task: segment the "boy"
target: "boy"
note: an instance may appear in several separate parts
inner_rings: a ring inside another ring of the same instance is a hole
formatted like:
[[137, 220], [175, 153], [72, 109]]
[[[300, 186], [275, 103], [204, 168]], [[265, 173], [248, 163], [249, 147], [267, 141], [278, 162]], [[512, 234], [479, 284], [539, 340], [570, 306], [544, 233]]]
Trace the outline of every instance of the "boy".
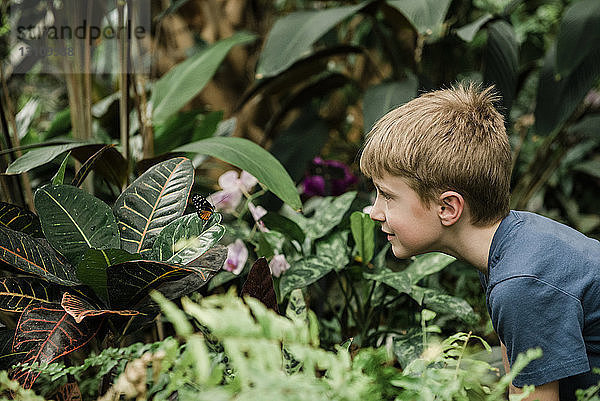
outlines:
[[544, 355], [529, 364], [513, 381], [510, 391], [517, 394], [524, 385], [532, 384], [537, 387], [528, 399], [553, 400], [575, 400], [575, 390], [597, 384], [600, 377], [591, 372], [591, 367], [600, 367], [600, 243], [564, 225], [536, 214], [508, 210], [511, 170], [511, 151], [502, 116], [493, 108], [497, 98], [490, 87], [482, 91], [472, 85], [427, 93], [388, 113], [375, 124], [368, 136], [360, 160], [361, 171], [374, 181], [377, 197], [370, 214], [372, 219], [380, 222], [396, 257], [405, 258], [432, 251], [443, 252], [470, 263], [479, 270], [492, 323], [502, 343], [504, 365], [508, 370], [519, 354], [530, 348], [541, 347]]

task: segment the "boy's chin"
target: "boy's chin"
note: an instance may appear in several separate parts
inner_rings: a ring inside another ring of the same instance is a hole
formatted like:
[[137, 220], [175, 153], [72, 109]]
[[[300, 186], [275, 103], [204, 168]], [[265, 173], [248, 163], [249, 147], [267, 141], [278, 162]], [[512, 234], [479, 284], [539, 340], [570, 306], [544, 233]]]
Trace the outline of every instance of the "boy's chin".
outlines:
[[407, 249], [399, 247], [392, 245], [392, 251], [395, 257], [399, 259], [408, 259], [417, 254], [413, 252], [412, 252]]

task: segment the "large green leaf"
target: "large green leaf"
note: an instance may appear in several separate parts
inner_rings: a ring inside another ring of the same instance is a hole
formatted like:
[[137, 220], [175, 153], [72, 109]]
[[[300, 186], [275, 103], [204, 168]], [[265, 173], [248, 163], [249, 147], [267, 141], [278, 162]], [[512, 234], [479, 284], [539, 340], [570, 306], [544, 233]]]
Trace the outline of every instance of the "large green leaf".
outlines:
[[91, 248], [103, 249], [119, 247], [119, 236], [116, 221], [109, 206], [85, 191], [75, 187], [67, 185], [54, 186], [48, 185], [37, 190], [34, 199], [35, 206], [38, 211], [43, 231], [50, 244], [67, 258], [71, 263], [76, 264], [83, 253]]
[[211, 248], [221, 239], [225, 232], [225, 227], [219, 224], [214, 224], [202, 233], [203, 221], [195, 214], [190, 214], [181, 217], [172, 222], [164, 228], [156, 239], [153, 246], [151, 257], [156, 260], [179, 264], [186, 264], [194, 260]]
[[63, 294], [61, 305], [65, 311], [74, 319], [77, 324], [81, 323], [85, 318], [101, 316], [110, 314], [124, 316], [135, 316], [140, 314], [142, 312], [135, 310], [125, 310], [121, 309], [117, 310], [109, 309], [104, 308], [91, 302], [87, 299], [68, 293]]
[[374, 233], [375, 223], [368, 214], [356, 211], [351, 214], [350, 219], [351, 229], [352, 235], [356, 245], [357, 254], [363, 264], [368, 264], [374, 256], [375, 238]]
[[460, 28], [456, 29], [456, 34], [462, 39], [470, 43], [474, 38], [479, 29], [493, 17], [492, 14], [487, 13], [472, 22]]
[[323, 256], [310, 256], [292, 264], [289, 270], [286, 271], [282, 276], [280, 283], [280, 293], [282, 298], [284, 297], [293, 290], [299, 288], [304, 288], [313, 283], [331, 271], [336, 266], [331, 258]]
[[39, 240], [17, 231], [0, 226], [0, 260], [13, 267], [24, 272], [39, 276], [51, 282], [64, 285], [75, 285], [79, 283], [75, 273], [74, 268], [58, 256], [54, 250], [43, 240]]
[[267, 151], [258, 145], [246, 139], [234, 137], [215, 137], [194, 142], [174, 149], [177, 152], [193, 152], [212, 156], [227, 162], [248, 172], [258, 179], [260, 183], [283, 201], [295, 209], [299, 209], [302, 205], [294, 183], [280, 162]]
[[327, 197], [319, 199], [314, 198], [318, 204], [314, 206], [315, 212], [313, 216], [308, 219], [299, 213], [284, 208], [282, 212], [285, 216], [292, 220], [301, 227], [307, 236], [314, 240], [322, 237], [340, 223], [343, 217], [350, 207], [357, 194], [355, 191], [351, 191], [337, 197]]
[[329, 235], [322, 239], [316, 242], [316, 254], [317, 256], [331, 259], [331, 263], [333, 264], [335, 271], [342, 271], [350, 261], [348, 245], [347, 244], [349, 231], [334, 231]]
[[364, 2], [357, 5], [314, 11], [300, 11], [291, 13], [277, 21], [269, 33], [259, 60], [256, 74], [259, 79], [265, 77], [276, 75], [285, 70], [300, 58], [310, 53], [313, 44], [327, 32], [340, 22], [366, 6], [370, 2]]
[[186, 158], [181, 157], [170, 159], [152, 167], [134, 181], [117, 199], [114, 206], [114, 212], [117, 217], [121, 242], [121, 248], [131, 253], [138, 253], [145, 257], [150, 254], [155, 239], [162, 229], [183, 214], [193, 181], [194, 171], [191, 161]]
[[159, 262], [145, 260], [141, 261], [132, 261], [110, 266], [107, 269], [107, 283], [109, 303], [110, 307], [116, 309], [122, 309], [131, 308], [144, 298], [153, 289], [157, 288], [163, 284], [183, 278], [190, 274], [194, 274], [193, 270], [180, 266]]
[[410, 74], [405, 80], [380, 84], [370, 87], [366, 91], [364, 97], [364, 108], [363, 112], [364, 116], [364, 128], [367, 133], [372, 127], [376, 121], [389, 111], [396, 107], [408, 102], [416, 96], [418, 87], [418, 80], [414, 75]]
[[410, 294], [420, 305], [436, 312], [458, 317], [459, 319], [468, 324], [477, 324], [479, 317], [474, 311], [470, 305], [463, 299], [438, 292], [438, 291], [417, 286], [413, 286], [412, 291]]
[[419, 34], [431, 34], [438, 31], [446, 16], [451, 0], [387, 0], [387, 4], [395, 8], [401, 12], [413, 26]]
[[78, 147], [89, 145], [89, 143], [77, 142], [72, 143], [46, 146], [41, 148], [35, 149], [29, 151], [9, 165], [6, 171], [6, 174], [19, 174], [43, 165], [51, 161], [63, 153]]
[[132, 254], [121, 249], [89, 249], [83, 255], [77, 266], [77, 276], [82, 283], [88, 286], [102, 299], [108, 301], [107, 282], [107, 275], [106, 271], [109, 266], [130, 261], [142, 259], [140, 255]]
[[0, 202], [0, 226], [3, 226], [13, 230], [19, 231], [37, 237], [42, 237], [42, 232], [38, 216], [30, 211], [21, 207], [3, 202]]
[[557, 38], [556, 65], [556, 72], [563, 76], [567, 76], [591, 54], [600, 50], [600, 2], [596, 0], [581, 0], [573, 3], [566, 9], [561, 20], [559, 33]]
[[456, 259], [452, 257], [441, 253], [430, 253], [416, 257], [414, 262], [409, 265], [405, 270], [398, 272], [385, 268], [376, 273], [362, 273], [365, 278], [381, 282], [397, 290], [398, 292], [410, 294], [418, 281], [427, 276], [443, 269]]
[[60, 292], [59, 287], [44, 280], [31, 277], [5, 277], [0, 280], [0, 310], [12, 312], [21, 312], [31, 303], [51, 303], [60, 301]]
[[[84, 163], [92, 156], [107, 145], [100, 143], [92, 143], [80, 142], [62, 143], [57, 145], [52, 142], [43, 143], [38, 145], [41, 146], [31, 150], [13, 162], [6, 170], [6, 174], [19, 174], [48, 163], [63, 153], [71, 151], [72, 156], [82, 163]], [[119, 187], [125, 183], [127, 176], [127, 162], [115, 147], [111, 146], [107, 151], [103, 152], [102, 156], [95, 162], [94, 171]]]
[[590, 54], [567, 76], [559, 76], [555, 74], [556, 51], [555, 47], [551, 47], [544, 59], [544, 65], [540, 73], [537, 93], [535, 113], [535, 131], [541, 135], [547, 135], [559, 128], [571, 115], [600, 77], [600, 49]]
[[179, 110], [199, 93], [210, 80], [225, 57], [232, 47], [236, 45], [250, 42], [256, 40], [256, 35], [245, 32], [239, 32], [228, 38], [220, 41], [201, 51], [174, 67], [155, 83], [151, 99], [153, 106], [153, 124], [160, 124], [165, 122], [168, 118]]
[[487, 84], [494, 84], [502, 96], [503, 104], [504, 108], [509, 111], [515, 96], [518, 76], [518, 44], [513, 27], [503, 20], [498, 20], [488, 25], [488, 38], [485, 57], [485, 65], [483, 73], [484, 82]]

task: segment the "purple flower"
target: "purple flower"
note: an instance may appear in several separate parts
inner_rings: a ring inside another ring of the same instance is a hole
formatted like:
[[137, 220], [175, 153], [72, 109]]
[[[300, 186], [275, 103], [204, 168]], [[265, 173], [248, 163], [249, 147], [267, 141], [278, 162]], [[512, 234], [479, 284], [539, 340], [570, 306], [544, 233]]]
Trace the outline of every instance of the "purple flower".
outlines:
[[290, 268], [290, 265], [283, 254], [278, 254], [273, 256], [273, 257], [269, 264], [269, 267], [273, 276], [278, 277], [284, 272]]
[[308, 196], [325, 196], [330, 195], [337, 196], [342, 194], [347, 191], [349, 187], [357, 182], [357, 177], [353, 175], [349, 167], [340, 161], [334, 160], [324, 160], [319, 157], [315, 157], [312, 162], [309, 172], [301, 184], [303, 193]]
[[223, 269], [231, 272], [234, 274], [239, 275], [243, 269], [247, 260], [248, 256], [248, 251], [244, 243], [241, 239], [236, 239], [235, 242], [228, 245], [228, 253], [226, 261], [224, 262]]

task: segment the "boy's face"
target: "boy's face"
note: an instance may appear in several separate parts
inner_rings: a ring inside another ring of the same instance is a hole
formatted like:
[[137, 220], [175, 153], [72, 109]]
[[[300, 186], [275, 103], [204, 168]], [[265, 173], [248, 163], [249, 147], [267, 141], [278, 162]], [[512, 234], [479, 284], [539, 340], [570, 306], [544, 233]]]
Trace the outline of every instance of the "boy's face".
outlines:
[[442, 227], [436, 205], [432, 204], [428, 206], [423, 205], [417, 193], [411, 189], [403, 178], [386, 174], [382, 178], [373, 180], [377, 191], [377, 197], [369, 216], [374, 220], [381, 222], [382, 230], [386, 233], [395, 256], [402, 259], [428, 252], [439, 250], [439, 241], [442, 231]]

